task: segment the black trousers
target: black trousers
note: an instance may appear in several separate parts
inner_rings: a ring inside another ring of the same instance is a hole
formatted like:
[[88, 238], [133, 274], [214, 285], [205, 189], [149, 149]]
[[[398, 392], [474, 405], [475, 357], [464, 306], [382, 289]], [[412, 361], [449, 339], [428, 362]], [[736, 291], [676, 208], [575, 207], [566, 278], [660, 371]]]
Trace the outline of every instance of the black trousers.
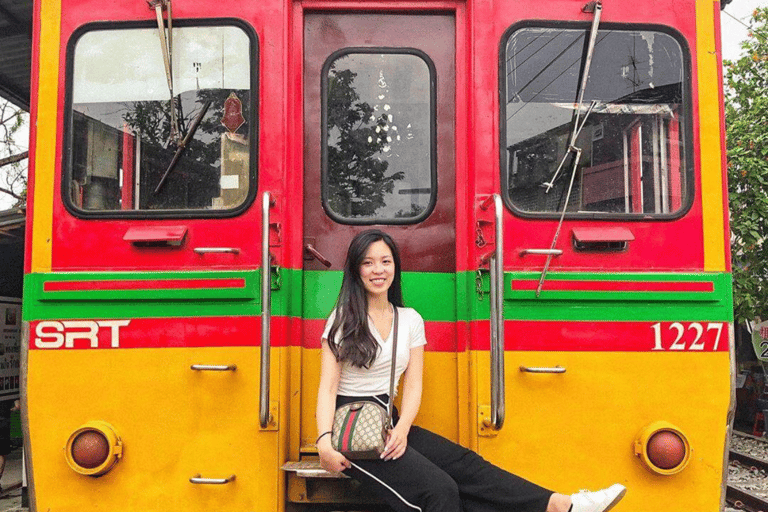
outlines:
[[[445, 438], [414, 425], [409, 432], [406, 452], [399, 459], [387, 461], [379, 460], [352, 460], [353, 467], [344, 472], [376, 493], [393, 509], [398, 512], [528, 512], [544, 512], [553, 492], [532, 483], [491, 464], [476, 453]], [[348, 397], [339, 397], [337, 405], [348, 401]]]

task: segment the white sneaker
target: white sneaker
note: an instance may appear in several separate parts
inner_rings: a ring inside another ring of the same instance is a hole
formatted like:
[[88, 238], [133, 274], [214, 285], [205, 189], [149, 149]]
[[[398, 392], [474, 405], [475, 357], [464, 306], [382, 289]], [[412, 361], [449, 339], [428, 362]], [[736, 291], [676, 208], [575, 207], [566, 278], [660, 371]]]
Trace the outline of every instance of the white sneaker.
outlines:
[[572, 505], [571, 512], [606, 512], [616, 505], [623, 497], [626, 494], [627, 488], [620, 484], [615, 484], [607, 488], [596, 492], [584, 491], [571, 495]]

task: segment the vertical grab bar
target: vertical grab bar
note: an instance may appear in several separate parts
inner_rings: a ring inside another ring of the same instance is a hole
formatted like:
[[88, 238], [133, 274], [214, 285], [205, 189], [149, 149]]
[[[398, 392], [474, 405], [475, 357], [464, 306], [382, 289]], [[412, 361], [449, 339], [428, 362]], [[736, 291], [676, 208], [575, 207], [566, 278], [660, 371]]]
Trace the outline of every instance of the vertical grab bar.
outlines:
[[504, 359], [504, 309], [503, 234], [503, 225], [502, 221], [503, 207], [501, 198], [498, 194], [494, 194], [480, 206], [486, 211], [492, 201], [495, 208], [495, 250], [489, 261], [490, 277], [490, 316], [491, 338], [490, 350], [491, 354], [491, 417], [486, 419], [486, 426], [495, 430], [502, 429], [505, 417], [505, 382]]
[[271, 200], [269, 192], [264, 192], [262, 204], [262, 235], [261, 282], [261, 300], [262, 304], [261, 319], [261, 351], [260, 374], [260, 404], [259, 414], [261, 427], [266, 428], [271, 421], [269, 408], [270, 386], [270, 330], [271, 308], [271, 264], [269, 248], [269, 228], [270, 224], [269, 211]]

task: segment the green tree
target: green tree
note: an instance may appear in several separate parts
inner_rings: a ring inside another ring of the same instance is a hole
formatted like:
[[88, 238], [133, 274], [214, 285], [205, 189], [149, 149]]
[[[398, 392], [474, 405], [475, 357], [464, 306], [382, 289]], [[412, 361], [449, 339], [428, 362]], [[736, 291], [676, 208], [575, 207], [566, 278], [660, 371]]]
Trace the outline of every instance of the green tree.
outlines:
[[388, 122], [386, 115], [382, 114], [377, 117], [373, 108], [368, 103], [359, 101], [360, 97], [353, 86], [357, 74], [348, 69], [337, 70], [334, 65], [330, 70], [328, 83], [327, 126], [328, 189], [330, 206], [336, 212], [348, 217], [369, 217], [375, 215], [377, 209], [385, 206], [385, 195], [393, 192], [395, 182], [404, 179], [404, 172], [397, 172], [386, 175], [389, 163], [380, 159], [380, 152], [387, 143], [385, 128]]
[[[194, 137], [187, 144], [185, 155], [186, 160], [194, 160], [206, 165], [213, 165], [220, 157], [220, 148], [218, 144], [212, 144], [211, 140], [217, 139], [226, 130], [221, 123], [224, 112], [224, 103], [232, 91], [228, 89], [205, 89], [193, 91], [186, 91], [178, 96], [178, 104], [184, 107], [178, 109], [180, 137], [183, 139], [193, 121], [207, 100], [211, 104]], [[123, 104], [125, 111], [122, 118], [135, 132], [139, 132], [144, 140], [157, 147], [166, 146], [170, 133], [170, 101], [138, 101]], [[238, 91], [238, 97], [243, 104], [243, 114], [248, 115], [248, 91]], [[178, 147], [174, 144], [168, 144], [166, 150], [171, 156]], [[237, 131], [246, 134], [249, 128], [247, 123]]]
[[224, 113], [226, 100], [232, 92], [240, 99], [246, 121], [236, 132], [247, 137], [249, 130], [249, 91], [225, 89], [201, 89], [182, 92], [176, 98], [180, 142], [184, 140], [195, 120], [208, 102], [209, 106], [192, 137], [186, 144], [182, 155], [159, 191], [155, 193], [155, 188], [165, 174], [179, 146], [169, 140], [171, 129], [170, 101], [141, 101], [120, 103], [121, 118], [135, 133], [139, 133], [142, 141], [142, 207], [150, 209], [204, 207], [210, 204], [211, 196], [217, 193], [219, 185], [219, 170], [217, 164], [221, 157], [220, 137], [228, 130], [221, 123]]
[[768, 318], [768, 208], [768, 8], [757, 8], [753, 14], [748, 39], [742, 43], [742, 56], [735, 62], [725, 61], [726, 122], [732, 259], [733, 263], [734, 307], [737, 321]]
[[0, 99], [0, 197], [0, 209], [6, 206], [15, 207], [21, 207], [26, 204], [28, 151], [17, 143], [18, 136], [25, 125], [28, 114], [6, 100]]

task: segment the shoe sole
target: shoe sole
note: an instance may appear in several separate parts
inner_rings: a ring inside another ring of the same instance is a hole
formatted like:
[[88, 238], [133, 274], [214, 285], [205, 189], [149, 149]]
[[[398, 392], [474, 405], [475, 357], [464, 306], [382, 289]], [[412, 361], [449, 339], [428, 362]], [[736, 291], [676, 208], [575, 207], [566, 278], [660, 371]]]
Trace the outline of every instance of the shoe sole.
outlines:
[[607, 512], [613, 508], [624, 496], [626, 494], [627, 490], [625, 487], [604, 510], [603, 508], [603, 512]]

